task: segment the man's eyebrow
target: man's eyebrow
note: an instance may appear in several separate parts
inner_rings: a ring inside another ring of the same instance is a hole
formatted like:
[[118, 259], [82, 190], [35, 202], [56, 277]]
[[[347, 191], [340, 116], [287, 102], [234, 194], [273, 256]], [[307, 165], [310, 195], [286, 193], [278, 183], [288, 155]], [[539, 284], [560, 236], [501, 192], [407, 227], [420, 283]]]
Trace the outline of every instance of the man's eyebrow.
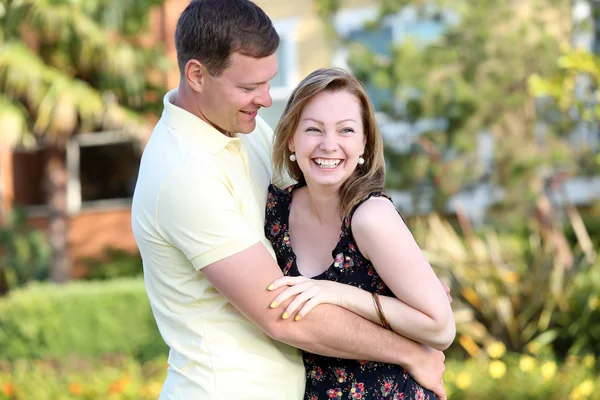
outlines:
[[273, 79], [274, 79], [277, 74], [277, 72], [275, 75], [266, 81], [260, 82], [243, 82], [238, 85], [241, 86], [256, 86], [264, 84], [269, 82]]

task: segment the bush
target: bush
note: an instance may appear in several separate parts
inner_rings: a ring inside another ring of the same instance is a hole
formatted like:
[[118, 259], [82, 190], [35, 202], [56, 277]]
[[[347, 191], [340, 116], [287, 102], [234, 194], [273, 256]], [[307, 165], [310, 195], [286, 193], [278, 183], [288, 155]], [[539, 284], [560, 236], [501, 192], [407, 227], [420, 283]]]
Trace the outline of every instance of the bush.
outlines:
[[103, 256], [97, 259], [89, 258], [84, 261], [86, 273], [83, 279], [90, 280], [103, 280], [127, 277], [141, 277], [143, 274], [143, 266], [141, 257], [139, 253], [132, 254], [124, 250], [115, 248], [107, 248]]
[[159, 334], [145, 292], [143, 279], [120, 279], [100, 282], [75, 282], [64, 286], [51, 284], [33, 284], [24, 289], [13, 292], [0, 302], [0, 352], [2, 359], [13, 360], [21, 358], [40, 359], [63, 359], [71, 355], [94, 357], [117, 353], [146, 360], [166, 353], [166, 346]]
[[531, 400], [563, 400], [600, 399], [600, 393], [596, 390], [600, 385], [600, 379], [593, 366], [595, 362], [595, 358], [592, 354], [582, 358], [570, 357], [566, 363], [560, 364], [550, 355], [535, 357], [513, 353], [509, 353], [495, 359], [483, 357], [472, 358], [464, 362], [449, 360], [444, 378], [445, 386], [449, 400], [478, 400], [482, 399]]
[[8, 221], [0, 230], [0, 272], [2, 282], [0, 292], [5, 293], [10, 289], [14, 289], [32, 281], [43, 281], [47, 279], [49, 273], [50, 253], [50, 248], [46, 234], [40, 230], [26, 226], [27, 215], [22, 209], [15, 209], [9, 215]]
[[[452, 360], [448, 361], [444, 380], [449, 400], [479, 400], [484, 399], [507, 400], [567, 400], [600, 399], [600, 394], [596, 389], [600, 384], [600, 380], [593, 368], [594, 357], [589, 355], [580, 359], [572, 357], [564, 364], [557, 364], [551, 355], [543, 355], [536, 358], [512, 353], [507, 354], [497, 348], [489, 348], [495, 358], [480, 357], [463, 362]], [[90, 399], [138, 400], [157, 399], [166, 375], [166, 356], [143, 363], [124, 357], [92, 361], [77, 358], [59, 362], [18, 360], [10, 365], [0, 363], [0, 399], [15, 399], [19, 400]]]
[[166, 375], [166, 364], [164, 358], [158, 359], [143, 363], [129, 358], [116, 358], [109, 360], [101, 360], [91, 361], [83, 359], [73, 359], [59, 363], [40, 361], [19, 360], [11, 365], [0, 365], [0, 400], [7, 399], [27, 400], [31, 399], [42, 400], [67, 399], [124, 399], [149, 400], [158, 398]]
[[[578, 354], [599, 351], [594, 345], [600, 338], [600, 315], [592, 306], [598, 307], [600, 286], [600, 277], [596, 271], [600, 270], [600, 259], [590, 260], [577, 249], [570, 249], [560, 231], [545, 232], [533, 223], [527, 235], [499, 233], [489, 226], [480, 232], [463, 236], [446, 221], [435, 215], [417, 221], [414, 234], [433, 266], [442, 278], [449, 281], [455, 301], [453, 305], [457, 326], [458, 338], [451, 350], [452, 355], [459, 355], [459, 344], [469, 356], [477, 356], [481, 348], [496, 340], [503, 342], [510, 351], [523, 352], [530, 346], [555, 345], [554, 351], [563, 358], [569, 352]], [[579, 317], [588, 308], [584, 318]]]

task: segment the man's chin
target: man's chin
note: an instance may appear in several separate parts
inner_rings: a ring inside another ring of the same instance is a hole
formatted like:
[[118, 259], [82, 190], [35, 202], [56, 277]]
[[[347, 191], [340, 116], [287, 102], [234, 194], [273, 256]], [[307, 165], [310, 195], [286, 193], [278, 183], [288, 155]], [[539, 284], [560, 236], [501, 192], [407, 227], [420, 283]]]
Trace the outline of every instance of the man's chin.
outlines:
[[254, 131], [256, 127], [256, 120], [252, 120], [254, 121], [248, 121], [243, 123], [238, 126], [238, 130], [237, 133], [244, 134], [248, 134]]

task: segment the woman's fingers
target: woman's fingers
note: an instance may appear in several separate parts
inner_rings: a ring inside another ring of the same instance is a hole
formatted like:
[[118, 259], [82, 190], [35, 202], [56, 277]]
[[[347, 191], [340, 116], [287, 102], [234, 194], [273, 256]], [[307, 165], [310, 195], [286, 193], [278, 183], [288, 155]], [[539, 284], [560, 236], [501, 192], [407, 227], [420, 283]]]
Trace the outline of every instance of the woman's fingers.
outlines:
[[300, 310], [296, 316], [294, 320], [298, 321], [305, 317], [313, 308], [322, 303], [322, 297], [320, 296], [314, 296], [304, 304], [304, 305]]
[[306, 281], [309, 278], [301, 277], [284, 276], [276, 280], [269, 285], [267, 289], [271, 291], [281, 287], [288, 286], [293, 286]]
[[282, 318], [285, 319], [289, 318], [301, 305], [315, 296], [319, 293], [317, 289], [313, 285], [313, 287], [308, 288], [304, 291], [296, 296], [288, 306], [285, 311], [282, 315]]
[[289, 287], [277, 295], [275, 299], [271, 302], [270, 307], [275, 308], [284, 302], [291, 297], [299, 294], [308, 289], [312, 286], [312, 283], [308, 281], [299, 283]]

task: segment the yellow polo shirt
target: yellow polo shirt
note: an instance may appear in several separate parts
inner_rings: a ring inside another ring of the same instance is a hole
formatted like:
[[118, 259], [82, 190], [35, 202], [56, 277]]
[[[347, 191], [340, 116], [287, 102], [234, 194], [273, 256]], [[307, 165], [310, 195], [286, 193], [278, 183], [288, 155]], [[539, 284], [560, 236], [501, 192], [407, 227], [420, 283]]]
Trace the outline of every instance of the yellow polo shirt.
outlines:
[[[305, 384], [304, 369], [300, 352], [296, 349], [271, 339], [236, 310], [209, 282], [202, 273], [203, 267], [246, 249], [260, 240], [274, 257], [272, 248], [263, 231], [268, 186], [273, 177], [271, 159], [272, 131], [262, 119], [257, 118], [257, 128], [250, 134], [229, 138], [192, 114], [171, 104], [176, 91], [171, 91], [165, 96], [163, 113], [144, 151], [132, 205], [132, 227], [143, 260], [146, 289], [159, 330], [170, 348], [168, 376], [160, 398], [172, 400], [242, 400], [299, 400], [303, 398]], [[244, 265], [240, 265], [240, 279], [244, 279]], [[282, 186], [291, 182], [278, 182]]]

